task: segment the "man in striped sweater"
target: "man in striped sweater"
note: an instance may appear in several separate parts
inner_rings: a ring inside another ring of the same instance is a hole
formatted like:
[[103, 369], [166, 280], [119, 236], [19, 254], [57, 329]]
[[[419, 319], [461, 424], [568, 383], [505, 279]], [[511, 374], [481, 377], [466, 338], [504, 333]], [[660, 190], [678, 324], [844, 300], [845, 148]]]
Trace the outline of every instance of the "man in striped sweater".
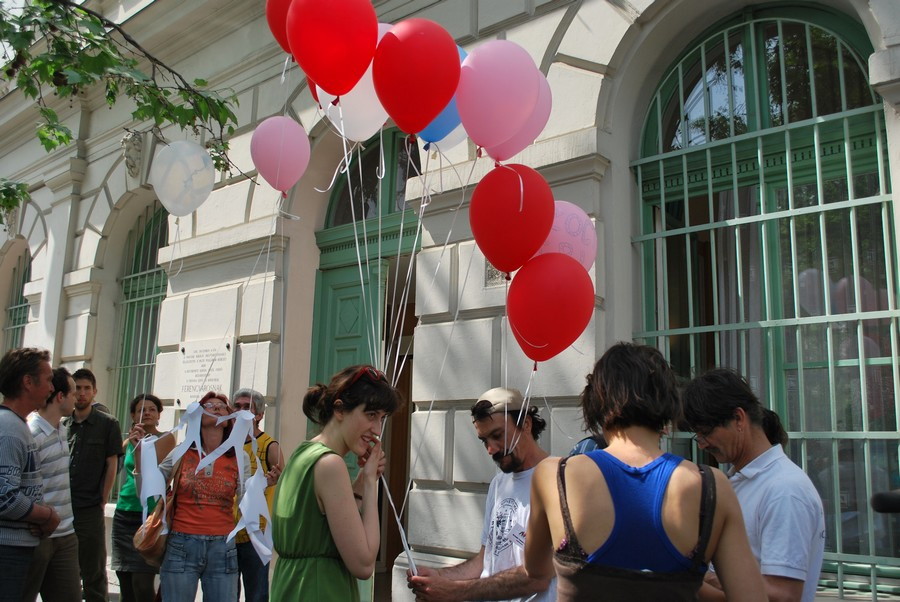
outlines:
[[29, 416], [28, 424], [35, 441], [40, 459], [44, 502], [54, 507], [60, 517], [59, 525], [49, 538], [41, 540], [35, 551], [34, 559], [27, 576], [24, 601], [33, 602], [39, 593], [45, 602], [79, 602], [81, 598], [78, 553], [78, 541], [74, 531], [69, 472], [69, 451], [66, 430], [61, 424], [61, 419], [72, 414], [76, 397], [74, 379], [64, 367], [53, 370], [54, 391], [47, 400], [45, 405]]
[[0, 408], [0, 567], [0, 601], [22, 601], [27, 572], [32, 562], [34, 550], [40, 540], [54, 532], [59, 523], [59, 516], [52, 506], [43, 503], [40, 463], [33, 437], [26, 423], [26, 418], [31, 412], [40, 408], [54, 391], [49, 351], [32, 348], [19, 348], [7, 352], [0, 361], [0, 392], [4, 396]]

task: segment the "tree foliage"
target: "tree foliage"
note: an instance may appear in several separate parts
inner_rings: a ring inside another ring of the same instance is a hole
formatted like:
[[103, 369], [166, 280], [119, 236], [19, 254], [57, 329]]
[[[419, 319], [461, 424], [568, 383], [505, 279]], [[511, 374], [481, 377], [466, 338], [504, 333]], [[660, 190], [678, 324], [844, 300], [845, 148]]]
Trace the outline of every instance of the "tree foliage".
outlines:
[[[113, 106], [122, 95], [134, 103], [133, 117], [137, 122], [149, 123], [152, 130], [168, 123], [207, 136], [206, 145], [218, 170], [229, 167], [227, 137], [233, 133], [238, 121], [232, 109], [238, 102], [233, 94], [207, 90], [208, 83], [200, 78], [190, 81], [147, 51], [118, 24], [87, 8], [68, 0], [31, 0], [22, 7], [12, 8], [0, 2], [0, 40], [4, 45], [3, 78], [12, 82], [26, 96], [35, 100], [42, 120], [35, 133], [47, 152], [72, 142], [73, 133], [60, 119], [52, 104], [52, 97], [73, 98], [89, 88], [100, 87], [108, 105]], [[4, 215], [28, 199], [27, 186], [0, 177], [0, 226]]]

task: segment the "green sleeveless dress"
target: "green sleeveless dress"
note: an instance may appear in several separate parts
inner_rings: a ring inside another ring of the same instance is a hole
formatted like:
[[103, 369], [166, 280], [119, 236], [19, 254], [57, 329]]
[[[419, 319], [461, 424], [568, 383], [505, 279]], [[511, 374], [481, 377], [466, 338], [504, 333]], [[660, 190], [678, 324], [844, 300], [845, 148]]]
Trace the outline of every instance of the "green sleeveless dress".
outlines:
[[325, 515], [320, 511], [314, 489], [314, 468], [317, 461], [333, 451], [321, 443], [308, 441], [300, 444], [286, 465], [276, 487], [272, 516], [272, 528], [274, 547], [278, 554], [271, 589], [271, 600], [314, 600], [322, 602], [359, 602], [359, 592], [357, 583], [343, 562], [332, 537]]

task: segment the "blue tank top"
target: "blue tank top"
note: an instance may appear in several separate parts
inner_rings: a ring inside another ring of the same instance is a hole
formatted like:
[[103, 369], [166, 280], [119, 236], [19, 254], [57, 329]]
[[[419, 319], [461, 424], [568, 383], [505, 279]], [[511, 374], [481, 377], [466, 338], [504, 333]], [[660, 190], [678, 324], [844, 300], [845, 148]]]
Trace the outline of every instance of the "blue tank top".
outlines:
[[667, 452], [643, 467], [631, 467], [601, 449], [585, 454], [597, 464], [607, 483], [615, 512], [615, 522], [609, 537], [600, 548], [588, 556], [586, 562], [640, 571], [669, 572], [683, 571], [692, 568], [692, 560], [684, 556], [673, 544], [665, 532], [661, 514], [664, 495], [673, 471], [684, 460]]

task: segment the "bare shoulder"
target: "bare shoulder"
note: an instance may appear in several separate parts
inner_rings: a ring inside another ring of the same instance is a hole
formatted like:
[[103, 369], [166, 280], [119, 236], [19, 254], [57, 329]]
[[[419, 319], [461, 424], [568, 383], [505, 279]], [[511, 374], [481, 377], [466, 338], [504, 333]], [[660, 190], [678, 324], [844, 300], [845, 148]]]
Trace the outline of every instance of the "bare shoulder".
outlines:
[[321, 475], [331, 477], [335, 477], [343, 474], [349, 477], [349, 473], [343, 458], [335, 453], [329, 453], [322, 456], [315, 464], [315, 471], [316, 475]]

